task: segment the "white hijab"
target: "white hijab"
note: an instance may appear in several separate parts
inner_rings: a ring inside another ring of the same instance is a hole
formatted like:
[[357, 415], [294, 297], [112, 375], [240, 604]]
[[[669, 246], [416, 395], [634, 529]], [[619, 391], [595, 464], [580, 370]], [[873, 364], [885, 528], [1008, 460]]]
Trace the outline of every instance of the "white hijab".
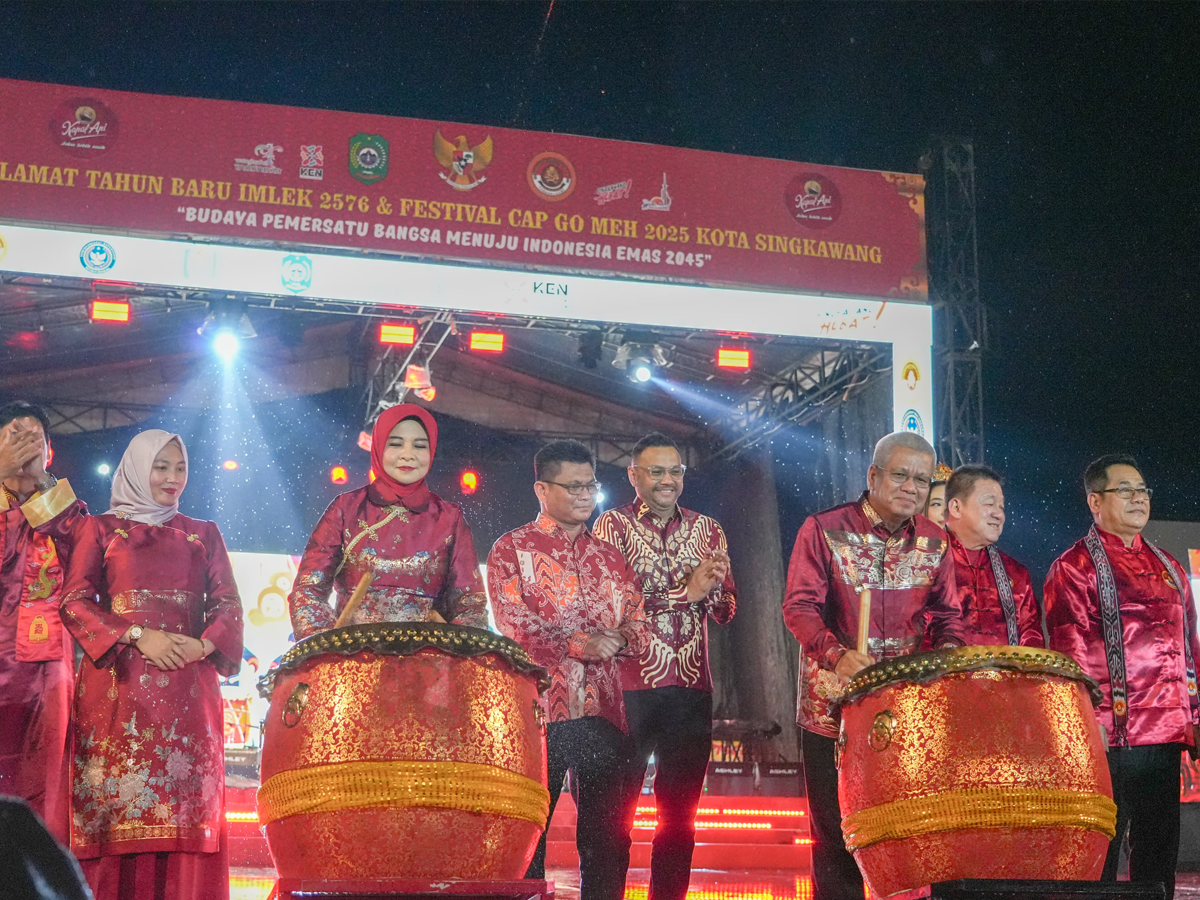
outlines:
[[187, 450], [180, 436], [158, 429], [151, 429], [140, 433], [133, 438], [124, 453], [113, 479], [110, 514], [118, 514], [145, 524], [163, 525], [179, 512], [178, 496], [175, 503], [165, 506], [154, 500], [149, 483], [155, 457], [172, 441], [178, 442], [186, 466], [187, 460]]

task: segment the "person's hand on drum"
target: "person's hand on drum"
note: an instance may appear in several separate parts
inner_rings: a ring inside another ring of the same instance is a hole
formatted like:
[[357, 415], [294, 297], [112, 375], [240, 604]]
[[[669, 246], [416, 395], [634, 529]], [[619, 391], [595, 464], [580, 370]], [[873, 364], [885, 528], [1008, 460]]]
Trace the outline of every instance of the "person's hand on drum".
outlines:
[[624, 647], [627, 642], [624, 636], [615, 631], [599, 631], [590, 636], [582, 651], [582, 658], [586, 661], [601, 662], [610, 660]]
[[834, 672], [842, 679], [848, 681], [863, 669], [873, 664], [875, 660], [868, 655], [859, 652], [853, 649], [848, 649], [837, 662]]

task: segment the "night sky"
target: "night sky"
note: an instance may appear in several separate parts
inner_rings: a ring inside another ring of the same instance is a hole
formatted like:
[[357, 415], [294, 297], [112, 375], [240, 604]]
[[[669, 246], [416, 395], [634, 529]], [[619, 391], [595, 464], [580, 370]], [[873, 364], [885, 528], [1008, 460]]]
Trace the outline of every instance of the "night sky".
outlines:
[[935, 133], [973, 138], [977, 170], [982, 296], [990, 311], [991, 343], [985, 366], [988, 458], [1008, 474], [1010, 526], [1003, 543], [1039, 574], [1087, 523], [1079, 477], [1086, 462], [1105, 451], [1133, 451], [1155, 488], [1154, 518], [1200, 519], [1196, 496], [1198, 409], [1190, 370], [1200, 334], [1200, 179], [1196, 164], [1200, 135], [1200, 29], [1192, 4], [804, 3], [558, 3], [547, 17], [548, 3], [106, 3], [102, 4], [0, 3], [0, 76], [107, 88], [472, 122], [874, 169], [916, 171], [916, 158]]

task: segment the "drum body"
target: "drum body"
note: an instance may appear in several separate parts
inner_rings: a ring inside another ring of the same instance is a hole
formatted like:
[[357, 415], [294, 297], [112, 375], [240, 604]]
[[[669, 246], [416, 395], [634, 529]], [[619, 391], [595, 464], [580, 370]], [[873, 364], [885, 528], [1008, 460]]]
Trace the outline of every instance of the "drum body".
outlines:
[[479, 629], [420, 623], [382, 623], [329, 630], [300, 642], [284, 658], [271, 686], [271, 711], [264, 731], [258, 811], [279, 876], [288, 878], [339, 879], [398, 877], [510, 880], [523, 877], [546, 821], [548, 802], [544, 716], [539, 705], [539, 686], [545, 676], [514, 642]]
[[885, 896], [940, 881], [964, 878], [1098, 880], [1115, 826], [1116, 813], [1104, 746], [1089, 694], [1098, 698], [1096, 687], [1070, 658], [1052, 651], [1017, 647], [967, 647], [888, 660], [866, 669], [849, 684], [842, 706], [842, 730], [839, 739], [839, 790], [844, 836], [874, 894]]

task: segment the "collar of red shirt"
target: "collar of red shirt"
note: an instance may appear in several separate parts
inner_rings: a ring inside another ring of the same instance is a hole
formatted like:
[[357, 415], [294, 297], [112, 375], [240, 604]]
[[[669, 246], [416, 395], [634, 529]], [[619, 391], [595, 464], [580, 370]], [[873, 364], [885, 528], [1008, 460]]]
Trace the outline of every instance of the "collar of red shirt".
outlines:
[[1144, 543], [1140, 533], [1135, 536], [1131, 546], [1127, 547], [1120, 536], [1104, 531], [1097, 526], [1097, 530], [1105, 547], [1108, 552], [1118, 552], [1122, 551], [1131, 552], [1139, 552], [1143, 549]]
[[561, 525], [546, 513], [540, 512], [534, 524], [539, 530], [548, 535], [558, 534], [563, 540], [569, 543], [584, 537], [591, 538], [591, 530], [585, 522], [576, 538], [572, 539]]
[[880, 536], [886, 539], [906, 533], [911, 533], [915, 528], [915, 521], [911, 517], [907, 520], [894, 532], [889, 531], [882, 519], [869, 501], [869, 491], [864, 491], [860, 498], [860, 510], [871, 525], [873, 530]]
[[659, 519], [653, 510], [639, 496], [634, 503], [636, 517], [649, 525], [659, 528], [665, 532], [673, 524], [682, 520], [682, 513], [677, 503], [672, 514], [665, 522]]
[[943, 529], [946, 533], [948, 542], [972, 567], [981, 568], [990, 565], [987, 555], [987, 548], [972, 549], [966, 548], [958, 537], [949, 529]]

